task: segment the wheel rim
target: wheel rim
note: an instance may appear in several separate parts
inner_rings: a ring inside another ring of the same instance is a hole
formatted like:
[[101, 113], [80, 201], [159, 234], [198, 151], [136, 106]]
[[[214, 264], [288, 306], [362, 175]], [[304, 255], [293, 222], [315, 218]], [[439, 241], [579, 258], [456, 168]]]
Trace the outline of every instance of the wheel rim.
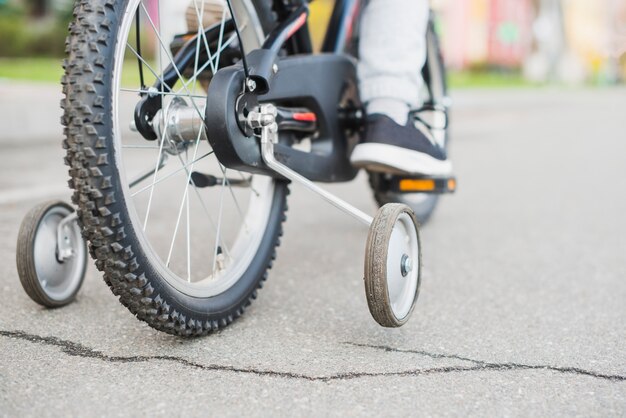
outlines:
[[398, 320], [402, 320], [409, 315], [413, 306], [417, 291], [420, 267], [419, 248], [419, 242], [413, 221], [410, 215], [404, 212], [397, 218], [389, 240], [387, 258], [387, 287], [391, 308], [394, 315]]
[[[139, 59], [152, 75], [162, 74], [165, 63], [171, 61], [173, 55], [169, 49], [165, 33], [180, 33], [179, 19], [173, 19], [171, 28], [168, 20], [158, 18], [165, 15], [164, 4], [180, 3], [176, 0], [157, 2], [156, 8], [150, 9], [140, 0], [130, 0], [120, 27], [115, 55], [127, 59], [117, 59], [113, 75], [113, 125], [116, 165], [133, 230], [145, 255], [160, 275], [177, 290], [194, 297], [210, 297], [220, 294], [232, 287], [250, 266], [265, 234], [273, 202], [275, 182], [267, 177], [253, 176], [227, 169], [217, 161], [207, 141], [198, 137], [193, 142], [181, 148], [166, 134], [152, 143], [127, 130], [133, 111], [125, 108], [128, 95], [137, 94], [137, 89], [127, 88], [123, 85], [125, 65], [129, 58], [138, 59], [138, 53], [128, 40], [132, 33], [135, 10], [139, 9], [148, 30], [157, 44], [152, 66], [142, 55]], [[220, 66], [221, 52], [237, 40], [233, 34], [225, 34], [223, 28], [228, 16], [224, 9], [219, 22], [222, 29], [215, 49], [211, 49], [209, 40], [204, 37], [197, 45], [192, 75], [179, 82], [172, 91], [161, 91], [164, 109], [175, 98], [181, 99], [203, 119], [206, 99], [200, 79]], [[257, 17], [249, 0], [232, 3], [247, 51], [259, 46], [263, 38]], [[203, 189], [197, 187], [190, 176], [195, 170], [221, 179], [214, 187]], [[190, 7], [195, 11], [198, 34], [204, 33], [205, 2], [193, 0]], [[212, 62], [202, 62], [198, 59], [203, 52], [213, 57]], [[136, 176], [151, 173], [138, 184], [131, 184]], [[136, 170], [137, 165], [146, 166], [146, 160], [151, 162], [146, 169]], [[235, 181], [245, 186], [234, 187]], [[143, 158], [137, 155], [144, 151]]]
[[58, 226], [64, 218], [71, 214], [71, 210], [63, 206], [52, 206], [44, 215], [38, 224], [33, 246], [35, 270], [41, 288], [49, 299], [56, 301], [64, 301], [72, 296], [82, 281], [86, 263], [86, 251], [82, 239], [80, 230], [76, 222], [71, 222], [65, 226], [65, 236], [70, 241], [73, 255], [62, 262], [57, 261], [57, 234]]

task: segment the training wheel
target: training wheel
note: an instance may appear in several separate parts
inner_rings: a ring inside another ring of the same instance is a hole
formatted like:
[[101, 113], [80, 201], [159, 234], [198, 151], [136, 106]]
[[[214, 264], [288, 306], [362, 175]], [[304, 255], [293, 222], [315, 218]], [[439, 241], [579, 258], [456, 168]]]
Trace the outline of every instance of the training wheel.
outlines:
[[16, 260], [18, 273], [22, 286], [31, 299], [40, 304], [47, 307], [58, 307], [66, 305], [73, 301], [83, 282], [87, 263], [87, 250], [74, 214], [73, 208], [64, 202], [54, 201], [40, 204], [32, 209], [25, 217], [21, 225], [17, 242]]
[[421, 251], [417, 221], [414, 213], [407, 205], [392, 203], [380, 208], [370, 227], [366, 247], [364, 280], [367, 300], [370, 312], [375, 320], [384, 327], [398, 327], [404, 325], [408, 320], [413, 310], [419, 294], [421, 275]]

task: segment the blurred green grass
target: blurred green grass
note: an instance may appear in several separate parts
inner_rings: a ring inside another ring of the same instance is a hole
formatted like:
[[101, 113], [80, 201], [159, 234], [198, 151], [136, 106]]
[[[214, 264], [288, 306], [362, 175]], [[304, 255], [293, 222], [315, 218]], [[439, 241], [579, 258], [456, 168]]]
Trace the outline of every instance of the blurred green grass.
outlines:
[[[58, 83], [63, 73], [61, 59], [51, 58], [0, 58], [0, 79], [45, 83]], [[449, 72], [449, 85], [451, 89], [486, 88], [521, 88], [531, 86], [520, 74], [507, 72], [485, 71], [469, 71], [465, 72]], [[127, 87], [137, 86], [139, 84], [135, 61], [127, 61], [123, 73], [122, 84]]]
[[[0, 80], [15, 80], [27, 82], [44, 83], [59, 83], [63, 74], [62, 59], [56, 58], [0, 58]], [[139, 85], [139, 79], [136, 61], [124, 62], [124, 68], [122, 72], [122, 85], [126, 87], [135, 87]], [[147, 81], [151, 81], [155, 78], [146, 70], [146, 77]]]
[[0, 58], [0, 79], [19, 80], [51, 83], [60, 81], [63, 72], [61, 59], [51, 58]]
[[523, 78], [521, 74], [517, 72], [486, 70], [471, 70], [469, 71], [449, 71], [448, 76], [448, 81], [450, 89], [481, 88], [523, 88], [533, 86], [533, 84]]

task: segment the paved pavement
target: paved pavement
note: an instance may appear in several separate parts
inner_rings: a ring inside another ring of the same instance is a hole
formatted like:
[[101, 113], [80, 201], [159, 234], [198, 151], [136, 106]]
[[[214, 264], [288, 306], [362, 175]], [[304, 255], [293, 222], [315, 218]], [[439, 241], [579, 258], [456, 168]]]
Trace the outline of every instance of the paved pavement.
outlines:
[[[55, 88], [0, 84], [0, 120], [12, 128], [0, 134], [0, 288], [0, 416], [83, 416], [132, 414], [309, 416], [313, 415], [556, 416], [626, 416], [626, 145], [626, 89], [564, 90], [462, 91], [455, 96], [453, 155], [461, 188], [455, 196], [444, 198], [433, 221], [423, 231], [425, 269], [421, 299], [410, 323], [398, 331], [382, 329], [369, 317], [361, 279], [365, 229], [297, 186], [291, 196], [289, 220], [275, 269], [260, 296], [243, 318], [225, 330], [203, 339], [185, 340], [158, 333], [132, 317], [91, 269], [75, 304], [62, 309], [44, 310], [30, 301], [19, 285], [14, 262], [16, 233], [22, 216], [35, 202], [52, 197], [66, 198]], [[330, 188], [365, 210], [375, 210], [365, 180]], [[27, 93], [41, 96], [32, 103], [36, 118], [19, 98]]]

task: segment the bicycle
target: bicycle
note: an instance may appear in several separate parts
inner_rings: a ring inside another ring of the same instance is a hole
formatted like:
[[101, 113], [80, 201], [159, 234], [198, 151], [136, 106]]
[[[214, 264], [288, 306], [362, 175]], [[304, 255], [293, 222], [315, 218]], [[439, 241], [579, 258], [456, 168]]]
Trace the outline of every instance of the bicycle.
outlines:
[[[314, 53], [308, 27], [308, 3], [303, 0], [192, 0], [185, 13], [186, 29], [162, 1], [132, 0], [81, 0], [76, 3], [67, 44], [62, 102], [70, 180], [76, 212], [64, 202], [50, 202], [37, 206], [25, 217], [18, 239], [17, 264], [22, 285], [33, 300], [49, 308], [70, 304], [81, 286], [89, 252], [115, 296], [136, 316], [158, 330], [182, 336], [203, 335], [231, 324], [255, 299], [272, 266], [286, 217], [289, 182], [298, 182], [370, 227], [366, 248], [364, 282], [371, 316], [382, 326], [397, 327], [406, 323], [414, 308], [421, 284], [421, 248], [417, 223], [429, 220], [439, 195], [455, 191], [455, 178], [431, 178], [369, 173], [370, 185], [380, 208], [374, 219], [313, 183], [348, 182], [358, 175], [348, 158], [362, 131], [363, 117], [356, 80], [355, 57], [362, 0], [336, 0], [320, 55]], [[414, 114], [447, 141], [449, 103], [438, 39], [431, 19], [427, 35], [428, 57], [422, 72], [426, 86], [424, 107]]]

